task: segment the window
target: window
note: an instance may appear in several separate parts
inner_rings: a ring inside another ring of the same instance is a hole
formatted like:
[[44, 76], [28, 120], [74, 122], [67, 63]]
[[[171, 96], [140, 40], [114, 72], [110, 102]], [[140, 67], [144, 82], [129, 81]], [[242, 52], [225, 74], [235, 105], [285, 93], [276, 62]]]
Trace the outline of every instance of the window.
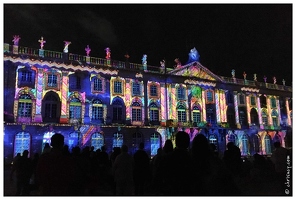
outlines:
[[236, 145], [237, 141], [236, 143], [237, 139], [236, 141], [236, 136], [237, 135], [233, 134], [230, 130], [227, 135], [227, 143], [232, 142]]
[[120, 81], [114, 81], [114, 93], [121, 94], [122, 92], [122, 82]]
[[265, 151], [266, 155], [270, 155], [272, 153], [271, 146], [271, 138], [267, 133], [264, 138], [265, 146]]
[[141, 94], [141, 84], [138, 82], [133, 82], [132, 85], [132, 92], [133, 96], [140, 96]]
[[180, 104], [177, 108], [178, 118], [178, 122], [185, 122], [187, 121], [186, 116], [186, 107], [182, 104]]
[[155, 96], [153, 97], [158, 96], [157, 90], [157, 86], [155, 85], [151, 85], [150, 88], [150, 96]]
[[60, 113], [59, 109], [60, 107], [60, 102], [58, 98], [57, 94], [51, 91], [52, 92], [48, 92], [44, 98], [44, 99], [42, 103], [43, 108], [42, 109], [43, 115], [42, 113], [43, 121], [44, 122], [57, 122], [59, 121]]
[[247, 134], [244, 134], [242, 137], [242, 147], [241, 152], [242, 150], [242, 155], [248, 155], [249, 151], [249, 143]]
[[28, 94], [22, 94], [19, 99], [18, 108], [18, 116], [21, 117], [31, 117], [32, 107], [32, 103], [31, 96]]
[[69, 115], [70, 119], [81, 119], [82, 113], [81, 114], [82, 110], [81, 103], [79, 99], [77, 98], [73, 98], [70, 103], [69, 110]]
[[180, 86], [182, 87], [178, 87], [177, 92], [177, 96], [178, 100], [184, 100], [186, 95], [185, 96], [186, 91], [184, 87]]
[[157, 150], [161, 147], [161, 138], [159, 133], [155, 132], [153, 133], [152, 133], [150, 138], [151, 150], [151, 156], [155, 156], [157, 154]]
[[56, 133], [53, 131], [49, 131], [47, 132], [43, 135], [42, 146], [42, 152], [43, 150], [45, 145], [47, 142], [50, 146], [51, 144], [51, 137]]
[[277, 127], [278, 125], [278, 115], [276, 111], [274, 110], [273, 110], [271, 115], [272, 119], [272, 123], [274, 127]]
[[253, 137], [253, 143], [254, 153], [260, 153], [261, 152], [260, 148], [261, 144], [260, 146], [261, 141], [260, 136], [257, 134], [256, 133]]
[[271, 108], [276, 108], [277, 107], [276, 104], [276, 99], [275, 98], [271, 98], [270, 100], [271, 104]]
[[68, 142], [69, 149], [71, 149], [76, 146], [78, 146], [80, 142], [78, 141], [79, 137], [79, 134], [82, 134], [77, 132], [79, 131], [75, 131], [71, 133], [70, 133], [69, 137]]
[[268, 119], [267, 114], [265, 110], [262, 110], [262, 121], [263, 125], [268, 125]]
[[113, 148], [116, 147], [122, 147], [123, 141], [123, 135], [121, 133], [117, 132], [113, 134]]
[[233, 100], [234, 98], [232, 93], [228, 92], [227, 93], [227, 104], [233, 104]]
[[122, 120], [123, 110], [123, 106], [122, 106], [123, 104], [121, 100], [120, 99], [116, 99], [113, 103], [112, 106], [113, 104], [113, 120], [116, 121], [120, 121]]
[[245, 103], [245, 95], [243, 94], [239, 94], [239, 104], [244, 105]]
[[32, 81], [32, 72], [28, 70], [25, 70], [21, 71], [21, 82], [26, 82], [29, 83], [27, 82], [31, 83]]
[[103, 120], [104, 116], [103, 118], [103, 107], [102, 102], [98, 99], [94, 99], [92, 103], [93, 103], [92, 106], [92, 120]]
[[102, 80], [98, 78], [94, 78], [93, 86], [93, 90], [96, 91], [103, 91], [103, 89]]
[[207, 103], [213, 103], [214, 102], [213, 95], [213, 91], [209, 90], [208, 89], [206, 93], [207, 97]]
[[132, 105], [132, 121], [142, 121], [142, 111], [141, 104], [137, 102], [134, 102]]
[[57, 75], [53, 74], [48, 74], [47, 86], [50, 87], [57, 87]]
[[74, 74], [70, 76], [69, 79], [69, 85], [70, 89], [81, 89], [81, 78], [75, 74]]
[[256, 106], [256, 101], [255, 96], [251, 96], [250, 100], [251, 102], [249, 103], [253, 106]]
[[150, 121], [159, 121], [159, 110], [157, 105], [155, 104], [157, 103], [152, 103], [150, 106]]
[[93, 134], [91, 138], [91, 146], [94, 146], [94, 151], [99, 150], [97, 149], [101, 149], [101, 148], [104, 144], [104, 138], [102, 134], [97, 132], [93, 133]]
[[194, 106], [193, 109], [193, 122], [197, 123], [197, 124], [201, 122], [201, 114], [200, 110], [198, 106]]
[[20, 152], [21, 156], [24, 150], [28, 150], [30, 154], [30, 147], [31, 137], [29, 133], [25, 132], [20, 132], [15, 135], [14, 146], [14, 156], [16, 156], [18, 152], [19, 154]]

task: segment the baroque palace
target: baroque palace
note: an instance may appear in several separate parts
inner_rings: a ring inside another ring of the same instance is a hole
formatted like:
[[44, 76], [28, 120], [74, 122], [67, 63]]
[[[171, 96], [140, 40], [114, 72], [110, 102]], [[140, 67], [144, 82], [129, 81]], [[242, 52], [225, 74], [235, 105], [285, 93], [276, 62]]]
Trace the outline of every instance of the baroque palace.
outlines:
[[39, 49], [18, 46], [20, 38], [16, 34], [13, 38], [13, 45], [4, 43], [4, 155], [6, 160], [12, 160], [17, 153], [21, 153], [25, 150], [29, 150], [30, 154], [41, 153], [45, 143], [50, 143], [50, 139], [53, 134], [58, 132], [64, 135], [66, 144], [70, 150], [77, 145], [81, 148], [93, 146], [96, 150], [105, 145], [109, 154], [114, 147], [119, 147], [123, 144], [127, 144], [131, 153], [136, 151], [140, 142], [144, 142], [146, 151], [153, 157], [157, 153], [157, 149], [163, 146], [166, 140], [171, 139], [174, 143], [176, 132], [182, 130], [188, 133], [192, 141], [196, 134], [203, 134], [208, 138], [209, 142], [215, 144], [218, 152], [223, 153], [228, 142], [232, 141], [239, 147], [243, 156], [251, 156], [255, 153], [268, 156], [272, 153], [274, 141], [279, 141], [286, 148], [292, 148], [292, 87], [286, 86], [284, 80], [282, 85], [277, 84], [275, 76], [272, 83], [258, 81], [255, 73], [252, 81], [248, 80], [245, 73], [242, 79], [236, 78], [234, 69], [231, 77], [223, 77], [215, 74], [205, 67], [199, 61], [199, 52], [194, 48], [190, 50], [188, 62], [183, 66], [177, 58], [175, 67], [166, 66], [164, 60], [160, 62], [160, 66], [153, 66], [147, 65], [147, 55], [143, 55], [141, 64], [130, 63], [126, 54], [126, 61], [118, 61], [111, 59], [111, 50], [106, 47], [106, 58], [91, 57], [89, 45], [85, 48], [86, 56], [69, 53], [68, 48], [71, 42], [65, 40], [63, 52], [44, 50], [45, 42], [41, 36]]

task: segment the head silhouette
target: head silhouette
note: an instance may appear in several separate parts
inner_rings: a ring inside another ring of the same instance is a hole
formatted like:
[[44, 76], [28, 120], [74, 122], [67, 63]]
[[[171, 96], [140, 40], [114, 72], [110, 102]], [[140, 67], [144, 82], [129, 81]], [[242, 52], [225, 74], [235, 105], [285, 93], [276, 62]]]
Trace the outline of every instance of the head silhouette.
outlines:
[[128, 146], [126, 145], [122, 145], [121, 150], [121, 152], [128, 152]]
[[186, 149], [188, 148], [190, 143], [190, 139], [189, 135], [185, 132], [183, 131], [179, 131], [176, 135], [176, 144], [177, 148], [182, 149]]
[[62, 149], [64, 145], [64, 137], [63, 135], [59, 133], [55, 133], [51, 138], [51, 146], [56, 149]]

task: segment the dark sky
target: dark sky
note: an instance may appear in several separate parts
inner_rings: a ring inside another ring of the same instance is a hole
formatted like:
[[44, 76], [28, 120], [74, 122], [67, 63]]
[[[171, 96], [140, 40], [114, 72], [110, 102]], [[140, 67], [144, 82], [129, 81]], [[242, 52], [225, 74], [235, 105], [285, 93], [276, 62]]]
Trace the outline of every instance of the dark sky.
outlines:
[[46, 41], [44, 49], [62, 52], [65, 40], [73, 42], [69, 47], [69, 53], [85, 55], [85, 48], [88, 44], [92, 50], [89, 56], [105, 58], [105, 47], [110, 47], [112, 59], [123, 61], [126, 53], [130, 54], [130, 62], [141, 63], [142, 55], [147, 54], [148, 65], [160, 66], [159, 61], [165, 58], [167, 67], [171, 67], [175, 64], [174, 59], [178, 57], [183, 65], [187, 62], [189, 50], [195, 47], [200, 55], [200, 63], [216, 74], [231, 77], [231, 69], [235, 69], [237, 78], [243, 78], [243, 72], [247, 72], [247, 79], [253, 80], [253, 74], [257, 73], [258, 81], [263, 81], [263, 76], [267, 75], [267, 82], [273, 82], [271, 77], [276, 76], [278, 84], [282, 84], [282, 79], [286, 79], [286, 85], [291, 85], [292, 77], [292, 4], [25, 4], [4, 4], [4, 42], [12, 44], [13, 35], [19, 35], [21, 39], [18, 45], [35, 48], [41, 47], [38, 41], [42, 35]]

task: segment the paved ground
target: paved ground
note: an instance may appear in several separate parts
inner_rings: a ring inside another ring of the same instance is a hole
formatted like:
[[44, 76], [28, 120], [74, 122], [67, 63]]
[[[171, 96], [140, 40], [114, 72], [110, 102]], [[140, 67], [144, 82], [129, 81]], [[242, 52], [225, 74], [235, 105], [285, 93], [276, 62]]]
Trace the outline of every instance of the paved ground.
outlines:
[[[251, 179], [248, 177], [244, 178], [240, 178], [235, 181], [242, 192], [242, 196], [285, 196], [284, 190], [286, 189], [277, 182], [277, 181], [271, 179], [267, 180], [262, 180], [259, 178]], [[5, 170], [4, 171], [4, 181], [3, 196], [14, 196], [15, 194], [16, 187], [15, 186], [15, 179], [14, 177], [14, 181], [11, 181], [9, 177], [10, 171], [11, 170], [7, 169]], [[101, 188], [99, 186], [92, 196], [113, 196], [113, 194], [112, 189], [109, 187]], [[32, 191], [31, 194], [33, 196], [38, 196], [38, 191]], [[147, 194], [147, 196], [153, 196], [153, 194]], [[290, 196], [292, 194], [290, 194], [286, 196]]]

